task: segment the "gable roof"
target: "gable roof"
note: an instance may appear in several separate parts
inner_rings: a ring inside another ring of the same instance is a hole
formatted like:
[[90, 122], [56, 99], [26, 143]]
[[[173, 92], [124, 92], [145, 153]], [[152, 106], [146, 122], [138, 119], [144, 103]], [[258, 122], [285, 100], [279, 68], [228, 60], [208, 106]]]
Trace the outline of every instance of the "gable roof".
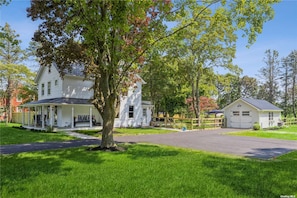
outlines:
[[225, 107], [222, 109], [225, 109], [234, 103], [240, 100], [250, 105], [259, 110], [264, 111], [264, 110], [267, 111], [282, 111], [282, 109], [276, 106], [265, 100], [256, 99], [250, 98], [241, 98], [239, 99]]
[[[67, 76], [73, 76], [82, 77], [83, 79], [84, 75], [83, 70], [84, 70], [83, 65], [78, 63], [74, 63], [70, 69], [69, 71], [69, 69], [65, 69], [64, 71], [64, 75]], [[56, 64], [55, 63], [50, 66], [40, 66], [40, 67], [35, 78], [35, 82], [37, 83], [45, 69], [46, 68], [50, 67], [58, 71], [59, 71], [59, 70]]]

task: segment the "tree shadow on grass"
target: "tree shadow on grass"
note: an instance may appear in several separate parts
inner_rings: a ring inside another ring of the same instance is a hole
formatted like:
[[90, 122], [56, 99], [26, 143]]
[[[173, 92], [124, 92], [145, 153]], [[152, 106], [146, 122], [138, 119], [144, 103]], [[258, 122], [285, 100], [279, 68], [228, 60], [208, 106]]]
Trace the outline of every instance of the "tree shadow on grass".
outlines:
[[213, 178], [217, 181], [223, 185], [227, 186], [235, 191], [239, 195], [247, 196], [252, 197], [280, 197], [280, 195], [297, 195], [297, 190], [296, 188], [297, 184], [297, 177], [296, 179], [297, 171], [297, 160], [276, 160], [266, 161], [243, 159], [237, 159], [231, 160], [227, 158], [214, 157], [210, 157], [203, 161], [203, 164], [211, 170], [209, 176]]
[[251, 158], [264, 159], [269, 159], [274, 158], [279, 156], [290, 152], [294, 150], [293, 149], [283, 148], [256, 148], [258, 149], [253, 149], [253, 151], [245, 153], [246, 156]]
[[97, 152], [91, 152], [87, 151], [87, 148], [89, 147], [82, 147], [78, 148], [62, 149], [49, 151], [47, 152], [48, 154], [58, 156], [58, 158], [60, 158], [64, 160], [68, 160], [81, 163], [88, 164], [99, 164], [103, 162], [104, 161]]
[[16, 155], [5, 156], [1, 156], [1, 187], [5, 186], [12, 191], [19, 191], [23, 189], [19, 189], [19, 185], [16, 185], [17, 187], [12, 186], [12, 184], [22, 183], [24, 181], [32, 181], [41, 174], [58, 174], [61, 172], [66, 172], [71, 171], [67, 168], [61, 168], [62, 161], [53, 156], [47, 156], [47, 157], [39, 155], [32, 155], [14, 154]]
[[[103, 161], [99, 155], [94, 153], [86, 152], [84, 148], [74, 149], [63, 149], [38, 152], [25, 153], [10, 155], [1, 155], [1, 167], [0, 171], [1, 173], [1, 177], [0, 186], [2, 187], [6, 186], [10, 191], [21, 191], [26, 189], [20, 189], [20, 185], [12, 186], [13, 183], [18, 184], [24, 182], [32, 181], [40, 175], [67, 175], [75, 166], [72, 162], [84, 163], [88, 164], [93, 163], [99, 164], [103, 162]], [[65, 159], [70, 161], [69, 165], [65, 165]]]
[[179, 154], [180, 152], [177, 150], [165, 149], [160, 146], [156, 145], [146, 144], [133, 144], [133, 146], [129, 145], [124, 145], [128, 148], [127, 149], [125, 153], [132, 159], [147, 158], [154, 158], [171, 156], [175, 156]]

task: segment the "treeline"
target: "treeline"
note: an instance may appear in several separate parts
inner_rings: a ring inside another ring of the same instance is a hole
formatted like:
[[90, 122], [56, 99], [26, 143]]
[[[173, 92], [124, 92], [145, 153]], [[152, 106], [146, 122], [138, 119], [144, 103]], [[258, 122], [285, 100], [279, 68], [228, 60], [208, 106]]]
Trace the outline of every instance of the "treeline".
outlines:
[[24, 103], [37, 99], [37, 88], [34, 82], [34, 78], [37, 72], [32, 72], [25, 64], [26, 61], [30, 60], [34, 54], [35, 49], [33, 49], [35, 45], [34, 45], [33, 41], [28, 49], [22, 49], [20, 44], [23, 41], [19, 40], [19, 35], [6, 23], [4, 27], [0, 27], [0, 116], [5, 118], [6, 122], [11, 122], [12, 112], [16, 111], [15, 107], [11, 105], [13, 98], [17, 98]]
[[[176, 58], [172, 57], [169, 60], [170, 53], [165, 56], [160, 56], [149, 63], [145, 68], [142, 76], [147, 83], [144, 87], [143, 94], [146, 99], [150, 99], [155, 103], [156, 112], [167, 112], [171, 115], [176, 114], [184, 114], [191, 113], [195, 116], [193, 105], [189, 100], [192, 102], [193, 94], [193, 80], [190, 76], [199, 75], [199, 96], [216, 99], [217, 108], [222, 108], [241, 97], [261, 99], [266, 100], [282, 108], [284, 117], [296, 117], [297, 95], [297, 78], [297, 50], [293, 50], [285, 57], [279, 57], [278, 51], [274, 50], [267, 50], [264, 55], [264, 59], [263, 63], [258, 63], [263, 67], [259, 67], [258, 73], [256, 77], [246, 76], [241, 76], [241, 68], [234, 66], [230, 73], [224, 74], [215, 74], [213, 67], [202, 65], [195, 75], [191, 70], [182, 71], [180, 67], [183, 67], [179, 61], [180, 57]], [[201, 112], [209, 110], [202, 105], [199, 105]]]

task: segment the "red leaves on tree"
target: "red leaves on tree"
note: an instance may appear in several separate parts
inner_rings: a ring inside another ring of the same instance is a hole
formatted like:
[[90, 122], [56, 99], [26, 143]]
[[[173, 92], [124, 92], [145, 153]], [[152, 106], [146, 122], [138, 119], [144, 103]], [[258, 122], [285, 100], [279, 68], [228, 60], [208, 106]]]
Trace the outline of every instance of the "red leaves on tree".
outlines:
[[[218, 106], [216, 102], [213, 98], [211, 98], [204, 96], [200, 96], [199, 99], [200, 101], [199, 102], [200, 110], [203, 111], [207, 111], [211, 110], [219, 108], [218, 107]], [[193, 111], [194, 110], [193, 105], [193, 98], [190, 98], [186, 99], [186, 104], [190, 105], [189, 106], [190, 111]]]

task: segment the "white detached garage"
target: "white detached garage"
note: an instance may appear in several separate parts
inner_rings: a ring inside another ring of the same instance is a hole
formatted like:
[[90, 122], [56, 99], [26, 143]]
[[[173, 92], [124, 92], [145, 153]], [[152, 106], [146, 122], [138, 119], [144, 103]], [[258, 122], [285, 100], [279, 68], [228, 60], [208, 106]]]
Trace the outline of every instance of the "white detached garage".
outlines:
[[276, 126], [281, 122], [281, 111], [283, 110], [265, 100], [261, 100], [249, 98], [240, 98], [227, 106], [223, 109], [226, 120], [227, 127], [234, 128], [253, 128], [254, 123], [258, 122], [262, 128], [267, 128], [271, 127]]

